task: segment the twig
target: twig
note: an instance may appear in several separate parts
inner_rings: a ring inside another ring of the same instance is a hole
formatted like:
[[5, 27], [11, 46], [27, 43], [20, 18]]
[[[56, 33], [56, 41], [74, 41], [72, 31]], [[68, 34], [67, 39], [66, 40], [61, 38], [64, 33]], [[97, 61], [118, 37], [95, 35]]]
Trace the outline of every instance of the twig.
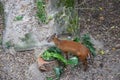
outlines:
[[75, 9], [79, 10], [77, 9], [82, 10], [98, 10], [94, 8], [75, 8]]
[[79, 4], [78, 3], [78, 7], [86, 3], [86, 0], [85, 0]]

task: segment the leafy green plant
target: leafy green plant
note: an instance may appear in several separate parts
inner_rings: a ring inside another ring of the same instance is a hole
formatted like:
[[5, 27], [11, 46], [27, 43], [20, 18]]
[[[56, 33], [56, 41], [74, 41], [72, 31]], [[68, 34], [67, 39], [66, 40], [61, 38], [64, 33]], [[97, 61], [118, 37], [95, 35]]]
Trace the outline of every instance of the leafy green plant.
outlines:
[[56, 67], [55, 66], [54, 71], [56, 75], [56, 80], [59, 80], [62, 72], [62, 69], [58, 67]]
[[72, 65], [72, 67], [76, 66], [78, 63], [78, 58], [77, 57], [73, 57], [68, 60], [68, 64]]
[[58, 5], [58, 6], [63, 5], [67, 8], [70, 7], [74, 7], [75, 1], [76, 0], [59, 0]]
[[74, 14], [73, 18], [71, 14], [71, 19], [69, 20], [69, 24], [67, 26], [67, 32], [72, 33], [74, 35], [76, 35], [78, 32], [79, 28], [78, 23], [79, 19], [77, 15], [76, 13], [76, 15]]
[[48, 50], [47, 48], [47, 51], [57, 53], [61, 54], [62, 53], [60, 49], [54, 46], [52, 48], [51, 46]]
[[93, 56], [96, 56], [95, 49], [93, 43], [91, 41], [89, 34], [84, 34], [81, 38], [77, 37], [74, 38], [73, 41], [78, 42], [80, 42], [81, 40], [82, 44], [84, 44], [88, 49], [89, 47], [89, 49]]
[[47, 77], [46, 80], [55, 80], [51, 77]]
[[72, 40], [76, 42], [80, 42], [81, 41], [79, 37], [76, 37]]
[[13, 46], [11, 41], [7, 41], [5, 44], [7, 49], [8, 49]]
[[70, 64], [71, 65], [77, 65], [78, 61], [77, 57], [73, 57], [68, 60], [67, 61], [64, 57], [61, 53], [62, 53], [61, 50], [56, 47], [51, 47], [45, 51], [41, 56], [44, 60], [52, 60], [56, 59], [62, 62], [66, 65]]
[[53, 79], [53, 77], [47, 77], [47, 80], [60, 80], [60, 77], [63, 71], [63, 68], [59, 67], [55, 67], [54, 70], [55, 75]]
[[60, 54], [52, 52], [46, 51], [45, 51], [41, 57], [45, 60], [51, 60], [56, 59], [62, 62], [66, 65], [67, 65], [67, 60]]
[[23, 16], [16, 16], [15, 19], [15, 21], [19, 21], [23, 19]]
[[80, 38], [82, 38], [82, 42], [85, 46], [86, 44], [86, 47], [88, 47], [94, 57], [96, 56], [94, 45], [92, 44], [89, 34], [85, 34]]
[[[55, 66], [54, 71], [56, 75], [56, 79], [54, 80], [59, 80], [62, 72], [63, 72], [64, 65], [70, 65], [73, 67], [77, 65], [78, 63], [78, 58], [77, 57], [73, 57], [68, 60], [66, 60], [62, 54], [60, 53], [62, 53], [61, 50], [54, 46], [52, 47], [51, 47], [44, 52], [43, 53], [41, 56], [44, 60], [52, 60], [56, 59], [61, 62], [65, 64], [60, 66], [62, 66], [63, 67], [58, 66], [60, 67], [56, 67]], [[53, 80], [53, 78], [51, 77], [47, 77], [47, 80]]]
[[47, 15], [46, 16], [45, 5], [45, 1], [43, 0], [37, 0], [37, 16], [42, 23], [46, 23]]

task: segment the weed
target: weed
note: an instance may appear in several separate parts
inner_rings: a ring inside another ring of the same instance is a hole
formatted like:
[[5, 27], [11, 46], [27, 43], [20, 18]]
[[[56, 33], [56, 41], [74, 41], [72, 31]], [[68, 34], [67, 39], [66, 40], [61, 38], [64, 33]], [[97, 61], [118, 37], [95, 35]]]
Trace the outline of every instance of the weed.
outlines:
[[38, 0], [37, 3], [37, 16], [42, 23], [46, 23], [47, 15], [46, 16], [45, 5], [45, 1], [43, 0]]
[[77, 10], [75, 8], [75, 1], [73, 0], [59, 0], [58, 4], [59, 6], [62, 5], [63, 6], [63, 10], [62, 10], [57, 14], [55, 16], [55, 21], [58, 25], [63, 27], [64, 29], [63, 33], [64, 32], [71, 33], [73, 35], [78, 35], [79, 25], [78, 27], [78, 22], [79, 20]]
[[71, 7], [73, 8], [75, 4], [75, 1], [73, 0], [59, 0], [58, 5], [58, 6], [62, 5], [66, 7], [66, 8]]
[[15, 19], [15, 21], [19, 21], [23, 19], [23, 16], [16, 16]]
[[7, 49], [8, 49], [13, 46], [11, 41], [7, 41], [5, 44]]

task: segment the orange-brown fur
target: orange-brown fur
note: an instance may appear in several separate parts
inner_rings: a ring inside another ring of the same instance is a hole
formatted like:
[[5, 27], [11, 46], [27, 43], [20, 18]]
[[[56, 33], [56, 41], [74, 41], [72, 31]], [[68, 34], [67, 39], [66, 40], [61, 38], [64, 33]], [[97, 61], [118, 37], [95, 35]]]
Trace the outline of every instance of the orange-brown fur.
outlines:
[[[69, 52], [75, 55], [82, 61], [84, 66], [84, 70], [86, 70], [88, 66], [87, 60], [87, 56], [88, 57], [90, 53], [89, 49], [82, 44], [80, 43], [68, 40], [61, 40], [56, 37], [53, 37], [52, 39], [56, 46], [64, 52], [64, 53], [68, 53]], [[68, 54], [66, 54], [66, 55], [67, 55]]]

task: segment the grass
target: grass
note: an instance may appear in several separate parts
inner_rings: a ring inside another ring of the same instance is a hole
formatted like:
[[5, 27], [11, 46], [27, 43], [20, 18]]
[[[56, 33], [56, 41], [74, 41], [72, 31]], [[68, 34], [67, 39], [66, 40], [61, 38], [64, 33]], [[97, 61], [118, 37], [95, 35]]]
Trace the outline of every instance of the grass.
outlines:
[[75, 1], [73, 0], [59, 0], [58, 5], [58, 6], [62, 5], [66, 7], [67, 8], [72, 7], [73, 8], [75, 4]]
[[37, 16], [39, 20], [43, 23], [46, 23], [47, 15], [46, 16], [45, 5], [45, 1], [43, 0], [37, 0], [37, 4], [36, 2], [37, 6]]

